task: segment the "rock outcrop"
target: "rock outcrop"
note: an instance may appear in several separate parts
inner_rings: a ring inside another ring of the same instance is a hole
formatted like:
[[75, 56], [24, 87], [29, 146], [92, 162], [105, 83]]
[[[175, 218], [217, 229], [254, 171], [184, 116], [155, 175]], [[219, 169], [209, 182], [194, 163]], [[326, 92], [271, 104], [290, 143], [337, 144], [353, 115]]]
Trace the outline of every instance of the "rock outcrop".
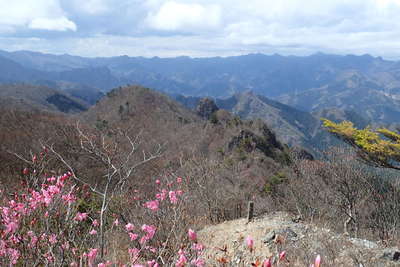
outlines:
[[199, 116], [205, 119], [210, 119], [211, 115], [218, 110], [218, 108], [214, 101], [215, 100], [213, 100], [209, 98], [204, 98], [200, 100], [199, 103], [196, 108], [196, 111]]
[[[208, 246], [203, 255], [207, 262], [206, 266], [259, 266], [265, 259], [270, 258], [275, 263], [271, 266], [310, 266], [317, 255], [321, 255], [322, 261], [321, 266], [355, 266], [359, 267], [395, 266], [400, 266], [400, 250], [396, 248], [385, 248], [376, 242], [355, 238], [350, 238], [343, 234], [336, 233], [328, 229], [297, 221], [295, 217], [283, 212], [277, 212], [261, 216], [248, 223], [246, 219], [229, 221], [216, 225], [207, 227], [199, 232], [199, 241]], [[247, 247], [245, 241], [249, 236], [254, 240], [254, 247], [252, 251]], [[286, 251], [286, 257], [277, 265], [279, 252]]]

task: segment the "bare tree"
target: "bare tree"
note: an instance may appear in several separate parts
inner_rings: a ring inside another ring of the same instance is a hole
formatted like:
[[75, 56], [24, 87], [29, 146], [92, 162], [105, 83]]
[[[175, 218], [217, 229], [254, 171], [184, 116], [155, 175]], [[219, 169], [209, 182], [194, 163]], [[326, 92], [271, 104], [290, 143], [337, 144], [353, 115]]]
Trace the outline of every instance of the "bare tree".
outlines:
[[100, 167], [101, 178], [93, 179], [93, 177], [84, 177], [77, 173], [77, 169], [62, 154], [57, 151], [53, 145], [46, 144], [49, 148], [68, 169], [72, 173], [72, 177], [80, 183], [89, 187], [92, 192], [101, 198], [100, 219], [100, 235], [99, 239], [101, 256], [103, 258], [104, 254], [105, 240], [105, 217], [110, 203], [114, 196], [122, 191], [126, 183], [133, 175], [136, 170], [141, 166], [162, 156], [163, 146], [159, 144], [154, 148], [152, 152], [146, 152], [141, 149], [142, 141], [140, 132], [133, 137], [130, 133], [131, 129], [123, 130], [119, 129], [106, 133], [99, 131], [83, 131], [77, 122], [76, 129], [78, 135], [81, 154], [90, 158], [91, 162], [96, 162]]

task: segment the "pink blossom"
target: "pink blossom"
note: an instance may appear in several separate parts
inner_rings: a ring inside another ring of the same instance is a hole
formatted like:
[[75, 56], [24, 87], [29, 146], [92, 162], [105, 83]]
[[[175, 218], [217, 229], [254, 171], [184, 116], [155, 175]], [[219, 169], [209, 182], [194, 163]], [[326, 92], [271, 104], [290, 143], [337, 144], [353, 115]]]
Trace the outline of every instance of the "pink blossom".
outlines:
[[18, 250], [10, 248], [7, 249], [7, 254], [8, 254], [12, 264], [15, 265], [17, 264], [18, 259], [19, 259], [21, 254], [20, 253]]
[[246, 239], [246, 244], [250, 251], [252, 251], [254, 248], [254, 241], [252, 237], [248, 236]]
[[186, 256], [182, 253], [182, 255], [181, 253], [178, 260], [175, 265], [175, 266], [180, 267], [182, 267], [186, 265], [187, 261], [187, 260]]
[[286, 251], [282, 251], [279, 255], [279, 261], [281, 261], [285, 258], [286, 254]]
[[178, 201], [176, 194], [176, 192], [174, 191], [169, 191], [169, 197], [170, 201], [172, 204], [176, 204]]
[[131, 257], [133, 262], [136, 261], [139, 256], [140, 250], [136, 248], [131, 248], [133, 249], [128, 249], [128, 251]]
[[96, 235], [97, 233], [98, 232], [94, 229], [93, 229], [88, 233], [91, 235]]
[[49, 178], [47, 178], [48, 183], [49, 182], [55, 182], [56, 180], [57, 179], [53, 176]]
[[62, 198], [63, 200], [69, 204], [75, 202], [76, 200], [76, 198], [73, 194], [69, 193], [67, 195], [63, 195]]
[[147, 261], [147, 263], [148, 267], [157, 267], [158, 266], [158, 262], [157, 264], [156, 260], [150, 260], [152, 261]]
[[198, 258], [193, 260], [192, 259], [191, 264], [198, 267], [202, 267], [205, 266], [205, 262], [204, 259], [200, 258]]
[[272, 267], [272, 264], [270, 259], [266, 259], [263, 263], [263, 265], [261, 266], [266, 267]]
[[108, 261], [104, 263], [103, 262], [98, 264], [97, 267], [105, 267], [113, 265], [112, 264], [112, 262], [110, 261]]
[[64, 242], [61, 246], [64, 250], [69, 250], [70, 249], [70, 245], [68, 241]]
[[78, 212], [75, 217], [74, 219], [77, 221], [83, 221], [87, 219], [87, 213], [82, 213]]
[[189, 239], [194, 242], [197, 240], [197, 234], [191, 229], [189, 229], [188, 232]]
[[89, 253], [87, 253], [88, 260], [89, 266], [92, 266], [97, 255], [98, 251], [98, 249], [90, 249]]
[[18, 223], [15, 221], [10, 221], [10, 222], [6, 224], [6, 226], [5, 233], [8, 234], [8, 233], [13, 234], [18, 228]]
[[134, 225], [131, 223], [129, 223], [125, 225], [126, 230], [129, 231], [133, 231], [134, 229]]
[[157, 251], [158, 250], [154, 247], [150, 246], [146, 246], [145, 249], [153, 253], [156, 253]]
[[96, 218], [92, 223], [93, 226], [95, 227], [99, 226], [99, 224]]
[[204, 245], [200, 243], [195, 243], [191, 246], [193, 247], [191, 248], [199, 252], [204, 250]]
[[145, 207], [152, 210], [153, 211], [157, 211], [159, 208], [159, 201], [157, 200], [153, 200], [155, 201], [149, 201], [144, 204]]
[[158, 185], [161, 183], [159, 179], [158, 179], [154, 182]]
[[138, 238], [138, 234], [132, 233], [130, 231], [129, 236], [131, 241], [133, 241], [137, 239]]
[[146, 232], [146, 234], [141, 238], [139, 242], [142, 244], [149, 240], [151, 240], [154, 236], [156, 231], [156, 227], [151, 225], [147, 225], [145, 224], [141, 226], [142, 231]]
[[156, 194], [156, 198], [160, 200], [161, 201], [165, 200], [168, 192], [166, 189], [162, 189], [161, 193]]
[[182, 182], [182, 178], [181, 177], [177, 177], [177, 183], [181, 183]]
[[119, 225], [119, 221], [118, 218], [114, 220], [116, 221], [113, 222], [113, 225], [118, 226]]
[[60, 189], [59, 187], [54, 185], [50, 185], [48, 188], [48, 192], [52, 195], [56, 195], [56, 194], [60, 193]]
[[28, 246], [28, 247], [33, 248], [35, 247], [38, 241], [39, 240], [37, 236], [33, 235], [32, 237], [31, 235], [31, 241]]
[[317, 255], [315, 261], [315, 267], [320, 267], [321, 261], [321, 256], [319, 255]]
[[57, 244], [57, 238], [55, 234], [51, 234], [49, 237], [49, 242], [54, 245], [56, 242]]

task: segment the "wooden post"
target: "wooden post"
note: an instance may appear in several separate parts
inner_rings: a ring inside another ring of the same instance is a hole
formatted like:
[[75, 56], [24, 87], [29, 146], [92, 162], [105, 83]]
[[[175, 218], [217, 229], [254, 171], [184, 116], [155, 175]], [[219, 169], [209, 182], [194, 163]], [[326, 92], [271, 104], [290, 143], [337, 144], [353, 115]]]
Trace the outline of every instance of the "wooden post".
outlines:
[[249, 201], [248, 204], [248, 212], [247, 216], [248, 222], [252, 221], [252, 220], [254, 216], [254, 203], [253, 201]]

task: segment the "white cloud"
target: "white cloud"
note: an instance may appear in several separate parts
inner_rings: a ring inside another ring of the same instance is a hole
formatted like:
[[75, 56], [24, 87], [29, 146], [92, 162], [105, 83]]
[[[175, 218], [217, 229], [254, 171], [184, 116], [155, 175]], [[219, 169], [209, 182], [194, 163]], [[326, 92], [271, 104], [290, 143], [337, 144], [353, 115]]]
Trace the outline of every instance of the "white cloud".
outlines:
[[61, 7], [58, 0], [16, 0], [12, 1], [4, 0], [0, 0], [0, 28], [6, 28], [15, 30], [19, 28], [43, 29], [57, 31], [76, 30], [76, 26], [75, 23], [68, 19]]
[[[42, 46], [45, 51], [77, 53], [83, 55], [117, 55], [121, 54], [155, 56], [188, 55], [194, 56], [239, 54], [254, 52], [292, 54], [304, 55], [319, 51], [331, 53], [368, 53], [390, 57], [400, 57], [400, 21], [397, 16], [400, 12], [400, 0], [331, 0], [327, 1], [315, 0], [217, 0], [68, 0], [0, 0], [0, 33], [19, 40], [13, 47], [24, 47], [29, 50], [32, 44], [28, 39], [17, 38], [20, 30], [25, 37], [32, 31], [32, 36], [41, 37], [34, 48]], [[67, 39], [50, 39], [53, 36], [34, 29], [44, 29], [56, 31], [64, 31], [63, 36]], [[79, 29], [79, 37], [72, 32]]]
[[79, 0], [61, 0], [64, 4], [69, 6], [73, 8], [74, 12], [79, 14], [80, 13], [87, 15], [93, 16], [96, 15], [101, 15], [112, 12], [114, 10], [115, 6], [119, 6], [118, 5], [117, 1], [107, 0], [83, 0], [85, 1]]
[[191, 32], [189, 31], [204, 29], [214, 29], [220, 25], [221, 19], [221, 9], [216, 5], [203, 5], [195, 3], [180, 3], [173, 1], [168, 1], [161, 5], [161, 6], [155, 13], [151, 12], [146, 19], [149, 26], [158, 30]]
[[30, 22], [28, 27], [32, 29], [48, 30], [55, 31], [65, 31], [69, 30], [76, 31], [77, 27], [75, 23], [69, 20], [65, 17], [61, 17], [59, 18], [36, 18], [34, 19]]

